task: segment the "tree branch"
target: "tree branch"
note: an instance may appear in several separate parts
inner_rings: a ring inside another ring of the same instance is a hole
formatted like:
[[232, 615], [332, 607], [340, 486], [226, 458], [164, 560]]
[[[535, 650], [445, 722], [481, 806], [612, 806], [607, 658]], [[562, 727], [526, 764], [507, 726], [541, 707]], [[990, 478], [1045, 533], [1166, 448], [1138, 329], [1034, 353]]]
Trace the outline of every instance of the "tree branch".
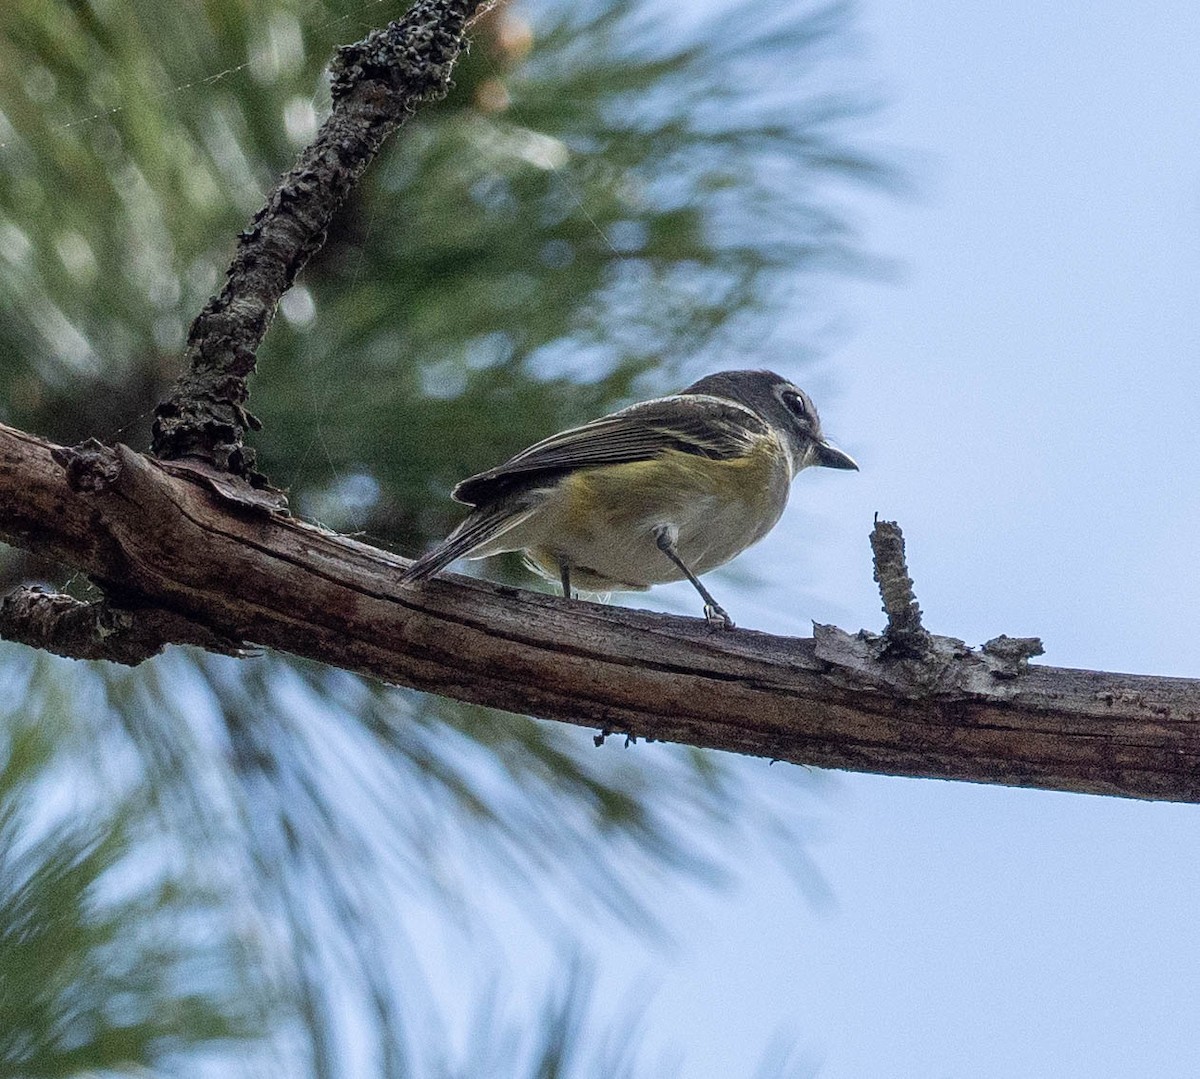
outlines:
[[69, 658], [110, 661], [132, 666], [161, 653], [168, 644], [189, 644], [230, 655], [241, 656], [245, 652], [202, 625], [174, 612], [158, 608], [124, 609], [106, 600], [87, 602], [36, 587], [22, 587], [0, 600], [0, 637]]
[[247, 427], [257, 429], [259, 423], [244, 407], [248, 399], [247, 379], [255, 368], [256, 352], [272, 321], [279, 300], [312, 255], [322, 246], [331, 218], [380, 149], [384, 140], [412, 113], [418, 103], [443, 97], [450, 86], [450, 73], [462, 47], [464, 30], [481, 0], [418, 0], [403, 18], [340, 50], [331, 68], [333, 109], [314, 139], [268, 197], [267, 202], [241, 234], [223, 289], [210, 299], [189, 329], [185, 358], [189, 368], [155, 412], [152, 449], [159, 458], [196, 457], [263, 487], [267, 481], [254, 470], [254, 452], [242, 444]]
[[906, 663], [888, 659], [885, 636], [819, 627], [816, 639], [783, 638], [747, 631], [712, 633], [702, 621], [577, 602], [451, 576], [415, 588], [398, 581], [406, 560], [252, 505], [232, 505], [192, 471], [141, 456], [125, 448], [86, 447], [80, 465], [74, 452], [0, 425], [0, 537], [78, 567], [124, 604], [171, 612], [229, 641], [249, 641], [457, 699], [572, 722], [582, 726], [832, 768], [1200, 802], [1200, 681], [1027, 666], [1030, 643], [999, 638], [980, 653], [947, 638], [934, 637], [942, 667], [913, 676]]

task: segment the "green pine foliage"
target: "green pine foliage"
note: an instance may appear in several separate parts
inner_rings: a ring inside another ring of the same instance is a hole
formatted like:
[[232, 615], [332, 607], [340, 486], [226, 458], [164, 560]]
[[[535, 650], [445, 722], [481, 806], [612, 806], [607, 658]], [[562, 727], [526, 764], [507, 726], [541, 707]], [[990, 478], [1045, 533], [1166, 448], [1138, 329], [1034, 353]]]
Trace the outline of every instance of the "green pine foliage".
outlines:
[[[808, 883], [800, 821], [777, 810], [743, 768], [685, 747], [595, 751], [586, 732], [423, 698], [282, 656], [233, 661], [177, 650], [135, 670], [58, 661], [2, 646], [0, 676], [8, 680], [0, 778], [0, 1075], [68, 1075], [141, 1066], [194, 1075], [221, 1059], [221, 1074], [478, 1074], [415, 1025], [422, 978], [404, 959], [405, 908], [421, 901], [468, 925], [487, 925], [489, 888], [528, 908], [531, 924], [575, 950], [580, 923], [655, 926], [653, 893], [670, 879], [722, 880], [745, 836], [775, 833]], [[449, 99], [421, 111], [384, 150], [275, 320], [251, 384], [260, 464], [301, 514], [412, 555], [455, 523], [451, 484], [554, 430], [724, 365], [796, 366], [810, 347], [798, 301], [815, 294], [822, 274], [862, 264], [848, 221], [832, 207], [835, 183], [886, 180], [889, 172], [844, 139], [862, 103], [835, 87], [849, 16], [843, 7], [772, 16], [765, 5], [735, 0], [717, 16], [670, 16], [633, 0], [496, 7], [479, 22]], [[7, 0], [0, 8], [0, 420], [69, 443], [92, 435], [146, 447], [150, 411], [178, 371], [186, 325], [220, 281], [236, 235], [328, 108], [323, 71], [332, 51], [398, 11], [380, 0]], [[528, 1022], [543, 1040], [523, 1041], [492, 1074], [586, 1075], [606, 1049], [584, 1039], [586, 965], [574, 967]], [[86, 595], [89, 585], [23, 551], [1, 550], [0, 585], [39, 580]], [[633, 1075], [636, 1054], [626, 1046], [612, 1058]]]
[[136, 1065], [167, 1068], [180, 1061], [231, 1062], [263, 1052], [274, 1015], [273, 999], [284, 1000], [264, 976], [264, 962], [227, 896], [198, 874], [200, 863], [172, 856], [171, 837], [148, 825], [152, 817], [129, 773], [94, 776], [83, 772], [74, 710], [68, 711], [51, 664], [39, 661], [19, 672], [12, 658], [2, 676], [5, 699], [0, 737], [0, 1075], [50, 1078], [99, 1071], [122, 1072]]

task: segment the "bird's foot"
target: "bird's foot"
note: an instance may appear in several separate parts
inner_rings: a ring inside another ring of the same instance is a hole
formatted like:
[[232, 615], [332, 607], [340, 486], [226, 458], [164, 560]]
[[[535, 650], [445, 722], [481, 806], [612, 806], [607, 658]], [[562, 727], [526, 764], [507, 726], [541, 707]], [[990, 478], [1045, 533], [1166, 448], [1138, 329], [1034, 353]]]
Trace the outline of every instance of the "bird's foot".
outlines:
[[732, 630], [736, 627], [728, 613], [720, 606], [714, 603], [707, 603], [704, 608], [705, 619], [711, 629]]

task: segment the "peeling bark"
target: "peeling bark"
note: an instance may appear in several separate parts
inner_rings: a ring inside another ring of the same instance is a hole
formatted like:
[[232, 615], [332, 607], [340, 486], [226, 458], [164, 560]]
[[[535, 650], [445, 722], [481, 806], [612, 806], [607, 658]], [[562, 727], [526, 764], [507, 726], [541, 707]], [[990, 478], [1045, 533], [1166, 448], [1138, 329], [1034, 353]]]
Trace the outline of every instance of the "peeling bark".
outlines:
[[157, 608], [125, 609], [105, 600], [90, 603], [35, 587], [22, 587], [0, 600], [0, 637], [68, 658], [105, 660], [133, 666], [161, 653], [170, 644], [189, 644], [230, 655], [241, 656], [244, 651], [202, 625], [168, 610]]

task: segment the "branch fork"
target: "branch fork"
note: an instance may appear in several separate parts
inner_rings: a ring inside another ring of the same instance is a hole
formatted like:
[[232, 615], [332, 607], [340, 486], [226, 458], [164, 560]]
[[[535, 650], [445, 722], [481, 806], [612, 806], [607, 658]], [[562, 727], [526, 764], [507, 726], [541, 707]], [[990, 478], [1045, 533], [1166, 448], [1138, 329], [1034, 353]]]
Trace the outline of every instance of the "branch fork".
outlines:
[[977, 652], [957, 638], [934, 635], [925, 628], [906, 561], [903, 533], [897, 523], [876, 518], [870, 538], [876, 578], [888, 624], [881, 635], [864, 630], [852, 635], [834, 626], [814, 624], [817, 655], [831, 665], [831, 675], [845, 684], [865, 688], [873, 686], [917, 700], [927, 697], [955, 698], [982, 694], [994, 696], [1019, 693], [1018, 679], [1029, 670], [1029, 659], [1045, 652], [1040, 639], [1000, 636], [989, 641]]
[[419, 0], [404, 18], [340, 53], [332, 68], [334, 111], [243, 234], [222, 290], [207, 303], [188, 333], [187, 372], [155, 414], [153, 459], [91, 440], [69, 449], [0, 425], [0, 537], [86, 572], [108, 597], [96, 604], [27, 587], [0, 603], [0, 635], [65, 655], [137, 663], [174, 641], [241, 656], [248, 641], [383, 680], [476, 703], [611, 732], [823, 767], [1200, 802], [1200, 681], [1029, 666], [1042, 647], [1037, 639], [998, 637], [977, 650], [923, 628], [897, 525], [877, 521], [871, 544], [888, 624], [881, 635], [816, 625], [813, 639], [790, 639], [747, 631], [713, 635], [699, 621], [581, 603], [450, 576], [416, 591], [401, 580], [408, 561], [287, 517], [281, 495], [268, 489], [243, 438], [257, 423], [245, 408], [256, 353], [282, 295], [323, 240], [330, 218], [390, 134], [419, 102], [443, 94], [477, 2]]

